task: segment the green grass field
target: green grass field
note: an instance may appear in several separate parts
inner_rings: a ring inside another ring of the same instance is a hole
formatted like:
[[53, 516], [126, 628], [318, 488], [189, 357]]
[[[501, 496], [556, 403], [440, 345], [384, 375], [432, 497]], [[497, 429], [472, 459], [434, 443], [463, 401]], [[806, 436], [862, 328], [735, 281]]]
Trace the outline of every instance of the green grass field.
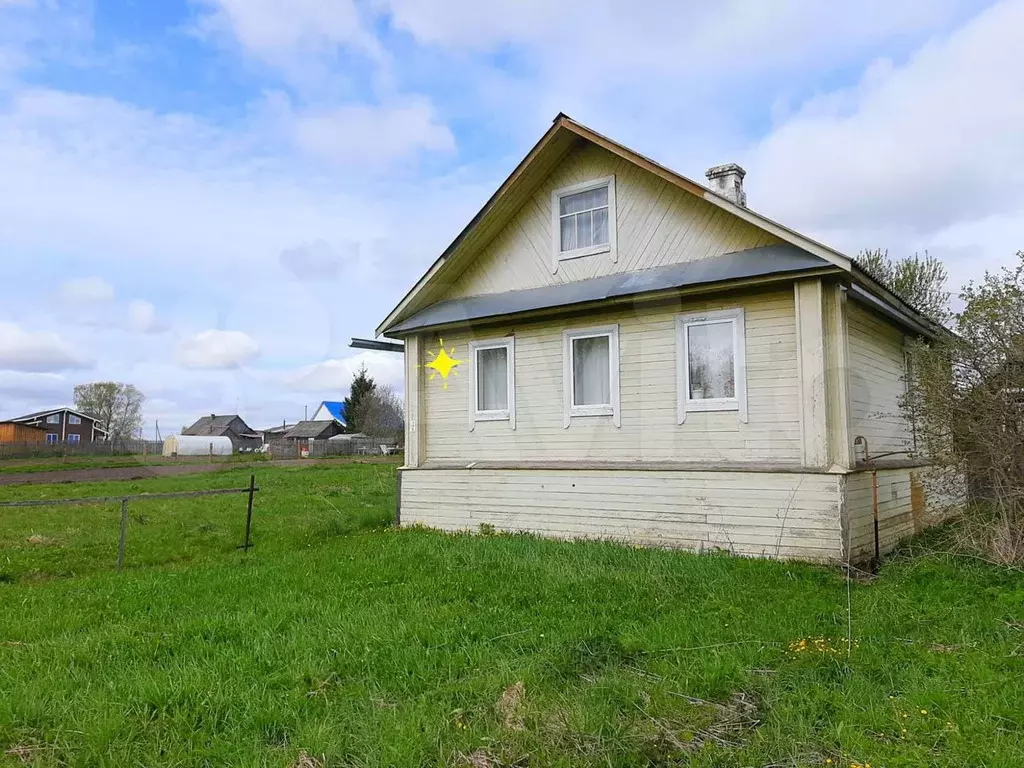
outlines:
[[[1024, 757], [1024, 576], [978, 562], [935, 555], [895, 557], [872, 583], [854, 583], [849, 591], [854, 643], [847, 654], [847, 587], [839, 571], [825, 567], [632, 548], [605, 543], [559, 543], [526, 536], [473, 536], [388, 528], [394, 509], [393, 465], [259, 467], [253, 551], [238, 552], [244, 525], [243, 496], [139, 504], [132, 508], [126, 573], [114, 573], [118, 506], [0, 511], [0, 765], [139, 766], [509, 766], [1022, 766]], [[0, 488], [2, 499], [242, 486], [249, 471], [229, 468], [217, 473], [125, 483]]]

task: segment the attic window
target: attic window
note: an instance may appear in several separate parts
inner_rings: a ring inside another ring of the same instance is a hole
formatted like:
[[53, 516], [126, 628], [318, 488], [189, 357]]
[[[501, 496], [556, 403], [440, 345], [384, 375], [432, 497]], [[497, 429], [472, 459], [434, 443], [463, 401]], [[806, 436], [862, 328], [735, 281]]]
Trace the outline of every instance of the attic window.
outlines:
[[581, 183], [552, 192], [552, 227], [555, 257], [552, 271], [557, 271], [558, 261], [603, 253], [611, 253], [613, 262], [616, 258], [615, 243], [615, 195], [614, 176]]

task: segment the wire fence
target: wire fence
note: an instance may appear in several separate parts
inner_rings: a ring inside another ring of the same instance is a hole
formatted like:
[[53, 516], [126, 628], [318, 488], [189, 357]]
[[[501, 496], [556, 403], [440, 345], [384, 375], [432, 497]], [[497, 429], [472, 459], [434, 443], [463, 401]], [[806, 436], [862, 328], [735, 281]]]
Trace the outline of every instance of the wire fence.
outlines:
[[[246, 494], [247, 498], [243, 541], [237, 548], [247, 552], [252, 546], [252, 524], [253, 506], [255, 494], [260, 490], [255, 481], [255, 475], [251, 473], [248, 487], [150, 493], [70, 498], [50, 498], [0, 502], [0, 508], [9, 509], [68, 507], [99, 507], [115, 503], [120, 503], [120, 515], [116, 562], [117, 571], [121, 572], [125, 564], [129, 519], [129, 502], [148, 502], [157, 500], [182, 499], [239, 494]], [[40, 534], [34, 534], [28, 540], [33, 543], [44, 544], [47, 540]], [[97, 520], [93, 517], [89, 523], [95, 529]]]

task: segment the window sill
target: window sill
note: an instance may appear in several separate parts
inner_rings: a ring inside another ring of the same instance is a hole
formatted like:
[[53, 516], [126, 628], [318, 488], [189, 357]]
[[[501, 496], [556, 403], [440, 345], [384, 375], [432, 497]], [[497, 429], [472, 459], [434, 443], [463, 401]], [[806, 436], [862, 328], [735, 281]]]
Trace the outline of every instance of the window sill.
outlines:
[[610, 244], [601, 245], [584, 248], [576, 249], [572, 251], [563, 252], [559, 252], [558, 257], [558, 261], [565, 261], [588, 256], [601, 254], [610, 252], [611, 248]]
[[572, 407], [570, 411], [570, 418], [584, 418], [591, 417], [614, 416], [614, 408], [609, 405], [607, 406], [582, 406]]
[[705, 399], [703, 400], [688, 400], [685, 404], [685, 411], [690, 412], [723, 411], [739, 411], [739, 402], [735, 399]]
[[497, 421], [508, 421], [510, 416], [508, 411], [493, 411], [491, 412], [476, 412], [474, 415], [474, 422]]

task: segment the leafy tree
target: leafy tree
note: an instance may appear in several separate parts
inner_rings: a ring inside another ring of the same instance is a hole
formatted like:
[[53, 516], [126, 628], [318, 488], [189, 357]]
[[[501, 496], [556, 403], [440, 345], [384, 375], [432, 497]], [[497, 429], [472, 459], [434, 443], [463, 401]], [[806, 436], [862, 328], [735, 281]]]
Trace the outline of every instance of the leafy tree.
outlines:
[[354, 374], [349, 396], [344, 401], [347, 424], [349, 431], [356, 432], [361, 432], [360, 416], [362, 412], [362, 402], [375, 391], [376, 385], [374, 381], [367, 373], [365, 365], [361, 365], [360, 369]]
[[402, 401], [390, 386], [383, 385], [366, 394], [360, 403], [355, 416], [359, 426], [359, 430], [369, 436], [381, 438], [400, 443], [404, 437], [405, 424]]
[[949, 308], [950, 292], [944, 289], [948, 275], [943, 263], [925, 251], [924, 255], [915, 254], [893, 261], [886, 250], [862, 250], [855, 259], [865, 270], [878, 279], [901, 298], [933, 320], [946, 325], [952, 318]]
[[98, 423], [107, 431], [108, 439], [115, 440], [133, 438], [142, 428], [142, 407], [146, 397], [134, 385], [107, 381], [78, 385], [74, 387], [74, 400], [75, 408], [98, 419]]
[[977, 283], [971, 282], [959, 293], [965, 309], [955, 316], [956, 331], [929, 343], [917, 342], [910, 351], [912, 373], [902, 408], [912, 419], [923, 452], [938, 470], [939, 496], [954, 497], [966, 478], [972, 504], [964, 518], [964, 544], [983, 551], [986, 557], [1006, 563], [1024, 563], [1024, 252], [1017, 252], [1018, 266], [987, 274]]

